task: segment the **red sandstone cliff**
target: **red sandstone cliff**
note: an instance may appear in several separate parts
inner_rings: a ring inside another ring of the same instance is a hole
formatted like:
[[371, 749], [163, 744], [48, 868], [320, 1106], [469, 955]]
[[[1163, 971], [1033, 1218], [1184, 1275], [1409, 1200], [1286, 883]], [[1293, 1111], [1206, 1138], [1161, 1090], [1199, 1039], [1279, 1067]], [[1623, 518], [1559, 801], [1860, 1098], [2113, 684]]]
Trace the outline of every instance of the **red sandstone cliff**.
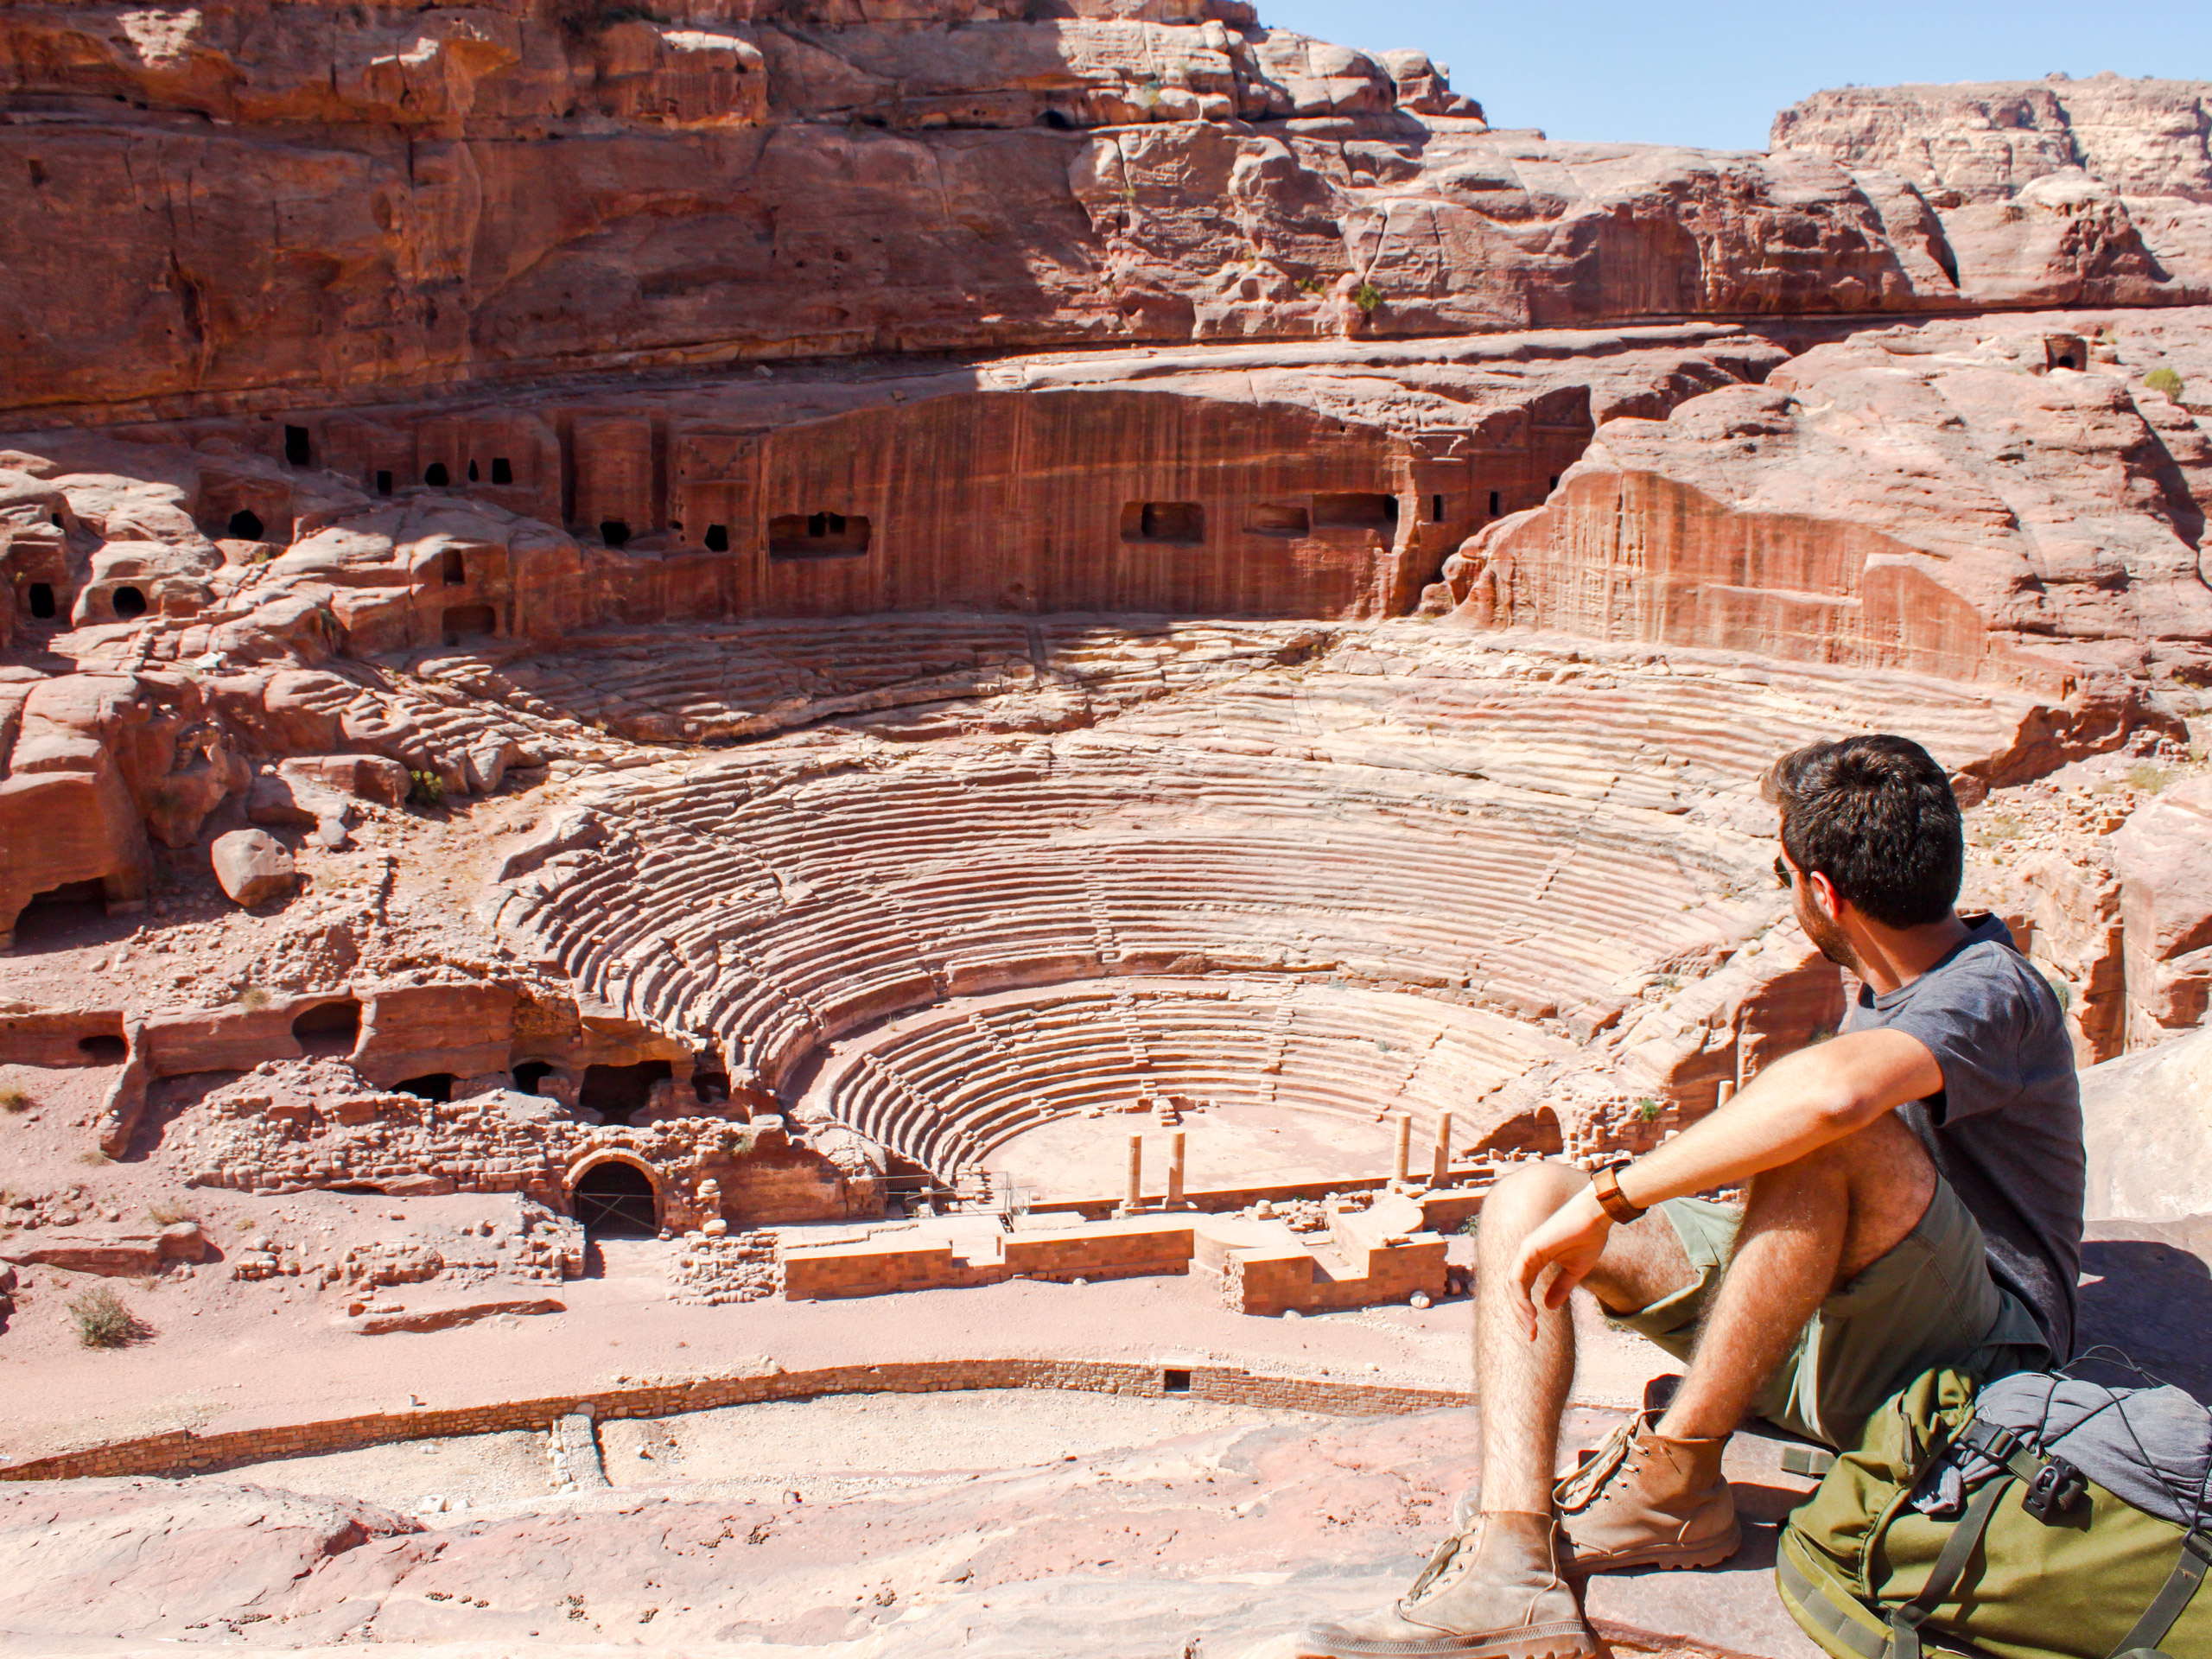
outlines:
[[[178, 11], [15, 5], [0, 15], [0, 212], [21, 229], [0, 278], [0, 405], [66, 420], [335, 404], [593, 369], [721, 366], [763, 358], [1211, 339], [1459, 334], [1655, 317], [1914, 312], [1992, 302], [2156, 303], [2207, 297], [2209, 232], [2179, 110], [2191, 92], [2106, 93], [2101, 137], [1998, 200], [1949, 190], [1905, 138], [1874, 140], [1793, 111], [1774, 156], [1547, 142], [1538, 134], [1493, 134], [1419, 52], [1369, 56], [1261, 26], [1237, 2], [941, 0], [907, 7], [712, 0], [648, 15], [584, 0], [405, 10], [248, 2]], [[1970, 119], [1945, 105], [1930, 118], [1944, 136]]]

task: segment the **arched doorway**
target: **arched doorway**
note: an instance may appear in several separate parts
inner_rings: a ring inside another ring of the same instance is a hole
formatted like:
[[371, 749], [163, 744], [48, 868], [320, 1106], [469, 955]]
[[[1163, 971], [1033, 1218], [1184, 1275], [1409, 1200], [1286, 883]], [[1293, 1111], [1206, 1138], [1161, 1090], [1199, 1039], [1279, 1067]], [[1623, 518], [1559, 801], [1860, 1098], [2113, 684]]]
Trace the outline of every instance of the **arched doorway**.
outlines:
[[572, 1192], [572, 1210], [589, 1236], [652, 1237], [658, 1233], [658, 1196], [652, 1177], [641, 1166], [620, 1159], [611, 1159], [591, 1166], [576, 1180]]

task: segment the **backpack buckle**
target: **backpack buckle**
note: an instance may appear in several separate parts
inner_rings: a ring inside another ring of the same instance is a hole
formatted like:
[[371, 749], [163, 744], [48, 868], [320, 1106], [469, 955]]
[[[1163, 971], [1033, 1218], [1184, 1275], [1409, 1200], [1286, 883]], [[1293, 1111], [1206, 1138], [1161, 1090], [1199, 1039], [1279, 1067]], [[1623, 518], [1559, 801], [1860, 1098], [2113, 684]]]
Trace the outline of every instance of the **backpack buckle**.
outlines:
[[2023, 1495], [2022, 1506], [2026, 1512], [2045, 1525], [2055, 1524], [2057, 1518], [2074, 1507], [2086, 1493], [2086, 1480], [2080, 1471], [2063, 1458], [2048, 1456]]

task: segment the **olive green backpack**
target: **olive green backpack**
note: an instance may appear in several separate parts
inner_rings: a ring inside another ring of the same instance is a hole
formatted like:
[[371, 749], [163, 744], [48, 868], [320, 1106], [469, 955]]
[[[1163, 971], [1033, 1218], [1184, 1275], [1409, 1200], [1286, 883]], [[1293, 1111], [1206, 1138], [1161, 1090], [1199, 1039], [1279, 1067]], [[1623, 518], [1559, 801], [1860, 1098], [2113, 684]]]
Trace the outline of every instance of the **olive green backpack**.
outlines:
[[1878, 1411], [1782, 1531], [1776, 1575], [1783, 1602], [1808, 1636], [1834, 1659], [1910, 1659], [1946, 1652], [2018, 1659], [2212, 1659], [2212, 1594], [2196, 1594], [2212, 1560], [2212, 1414], [2176, 1387], [2110, 1389], [2061, 1373], [2019, 1373], [1978, 1389], [1969, 1375], [1941, 1369], [1924, 1374]]

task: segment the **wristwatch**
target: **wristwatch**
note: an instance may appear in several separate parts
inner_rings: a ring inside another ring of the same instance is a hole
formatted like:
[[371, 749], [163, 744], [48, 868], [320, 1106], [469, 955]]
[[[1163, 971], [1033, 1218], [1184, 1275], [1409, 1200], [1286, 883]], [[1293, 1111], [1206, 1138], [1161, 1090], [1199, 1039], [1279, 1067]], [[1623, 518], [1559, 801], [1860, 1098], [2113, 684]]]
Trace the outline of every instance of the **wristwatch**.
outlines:
[[1624, 1224], [1633, 1223], [1647, 1213], [1647, 1210], [1635, 1205], [1626, 1198], [1619, 1185], [1618, 1172], [1634, 1160], [1623, 1156], [1600, 1167], [1592, 1173], [1593, 1192], [1601, 1208], [1615, 1223]]

